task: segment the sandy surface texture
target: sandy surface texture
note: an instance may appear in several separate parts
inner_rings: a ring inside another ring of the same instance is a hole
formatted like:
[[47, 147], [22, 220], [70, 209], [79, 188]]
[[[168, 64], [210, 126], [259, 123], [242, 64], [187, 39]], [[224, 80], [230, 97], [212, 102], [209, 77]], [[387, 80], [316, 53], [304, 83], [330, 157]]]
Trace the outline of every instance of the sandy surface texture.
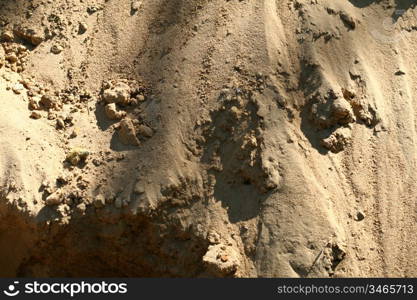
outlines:
[[414, 193], [417, 188], [417, 59], [417, 8], [414, 0], [204, 0], [0, 0], [0, 276], [37, 276], [208, 277], [417, 277], [417, 202]]

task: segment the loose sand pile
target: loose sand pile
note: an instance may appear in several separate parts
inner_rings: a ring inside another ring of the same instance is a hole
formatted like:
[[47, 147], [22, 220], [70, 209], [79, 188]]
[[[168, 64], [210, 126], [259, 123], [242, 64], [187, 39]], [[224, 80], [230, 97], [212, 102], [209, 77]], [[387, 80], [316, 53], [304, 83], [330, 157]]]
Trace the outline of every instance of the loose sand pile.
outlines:
[[417, 8], [412, 0], [212, 0], [77, 0], [45, 1], [1, 0], [0, 8], [0, 276], [137, 276], [198, 277], [271, 277], [417, 276], [416, 216], [417, 160], [417, 62], [414, 58], [417, 44]]

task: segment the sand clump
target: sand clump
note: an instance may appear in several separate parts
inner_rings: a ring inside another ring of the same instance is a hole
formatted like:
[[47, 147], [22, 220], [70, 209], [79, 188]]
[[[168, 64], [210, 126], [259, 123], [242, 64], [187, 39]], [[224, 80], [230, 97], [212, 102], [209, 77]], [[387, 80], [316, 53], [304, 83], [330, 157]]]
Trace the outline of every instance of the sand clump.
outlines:
[[140, 145], [140, 141], [137, 137], [137, 132], [133, 122], [131, 119], [125, 119], [120, 122], [120, 126], [119, 135], [122, 142], [123, 143], [127, 145], [131, 145], [136, 146]]
[[106, 116], [111, 120], [119, 120], [125, 117], [126, 116], [126, 112], [118, 110], [115, 103], [109, 103], [111, 104], [107, 104], [105, 107]]

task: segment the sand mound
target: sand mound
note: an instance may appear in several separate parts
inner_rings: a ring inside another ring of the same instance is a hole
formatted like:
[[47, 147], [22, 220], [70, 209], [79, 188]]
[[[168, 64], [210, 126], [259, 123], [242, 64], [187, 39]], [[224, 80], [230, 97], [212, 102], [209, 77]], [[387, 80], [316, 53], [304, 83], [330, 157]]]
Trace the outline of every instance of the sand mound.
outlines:
[[289, 277], [416, 276], [416, 203], [413, 193], [416, 187], [415, 165], [417, 161], [416, 106], [417, 66], [413, 59], [416, 42], [416, 9], [414, 1], [336, 1], [274, 0], [252, 1], [121, 0], [11, 1], [0, 2], [0, 151], [0, 276], [56, 276]]

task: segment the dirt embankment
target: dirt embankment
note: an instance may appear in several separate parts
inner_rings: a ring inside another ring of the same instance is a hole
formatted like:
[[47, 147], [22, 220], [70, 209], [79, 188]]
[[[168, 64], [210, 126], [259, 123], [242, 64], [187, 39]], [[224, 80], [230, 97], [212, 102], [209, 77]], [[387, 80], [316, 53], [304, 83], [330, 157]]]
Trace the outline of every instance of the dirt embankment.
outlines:
[[404, 1], [204, 0], [115, 0], [15, 1], [3, 0], [0, 4], [0, 246], [0, 276], [88, 276], [259, 277], [416, 276], [416, 202], [413, 192], [416, 187], [416, 101], [417, 64], [413, 58], [417, 31], [415, 1]]

